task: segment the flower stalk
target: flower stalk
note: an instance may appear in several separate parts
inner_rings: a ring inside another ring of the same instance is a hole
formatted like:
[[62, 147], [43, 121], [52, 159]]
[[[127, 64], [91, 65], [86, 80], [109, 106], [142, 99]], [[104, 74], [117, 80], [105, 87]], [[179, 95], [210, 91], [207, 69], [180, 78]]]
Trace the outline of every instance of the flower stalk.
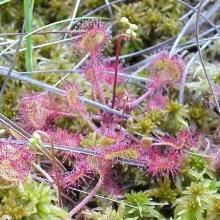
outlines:
[[102, 184], [103, 180], [102, 176], [100, 176], [98, 181], [96, 185], [95, 186], [85, 198], [75, 207], [69, 212], [69, 215], [72, 217], [74, 215], [86, 205], [94, 196], [100, 188]]

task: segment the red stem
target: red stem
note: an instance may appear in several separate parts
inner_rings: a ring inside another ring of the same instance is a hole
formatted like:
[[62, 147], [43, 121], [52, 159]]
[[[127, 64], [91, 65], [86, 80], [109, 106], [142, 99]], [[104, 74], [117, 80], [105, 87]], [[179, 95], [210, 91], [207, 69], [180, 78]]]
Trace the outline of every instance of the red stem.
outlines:
[[101, 186], [103, 181], [103, 177], [102, 179], [101, 175], [96, 185], [95, 186], [85, 198], [75, 207], [69, 212], [69, 215], [72, 217], [74, 215], [88, 203], [93, 197], [97, 192]]
[[134, 109], [136, 107], [148, 97], [153, 91], [154, 90], [148, 90], [148, 91], [144, 93], [144, 94], [134, 101], [132, 103], [130, 107], [130, 110]]
[[58, 169], [56, 161], [55, 151], [54, 147], [54, 143], [52, 139], [46, 132], [39, 130], [38, 133], [39, 133], [46, 137], [49, 141], [51, 145], [52, 164], [52, 168], [55, 174], [55, 182], [57, 186], [58, 192], [58, 198], [59, 206], [62, 207], [61, 192], [60, 182]]
[[[97, 68], [99, 65], [97, 62], [97, 57], [92, 54], [91, 53], [92, 62], [95, 68], [94, 69], [93, 76], [96, 89], [98, 93], [98, 96], [100, 100], [103, 103], [101, 104], [105, 104], [105, 99], [103, 91], [98, 81], [97, 74], [98, 76], [97, 72]], [[95, 90], [95, 94], [97, 94], [96, 92]]]
[[57, 202], [59, 202], [59, 206], [62, 207], [61, 193], [61, 189], [60, 184], [61, 186], [60, 182], [59, 175], [56, 162], [55, 151], [53, 143], [51, 143], [51, 147], [52, 159], [52, 167], [54, 171], [56, 180], [56, 182], [58, 190], [58, 192], [59, 196], [58, 194], [59, 199], [58, 197], [59, 201]]
[[121, 50], [121, 44], [123, 40], [128, 40], [130, 39], [129, 35], [123, 34], [122, 34], [118, 36], [116, 40], [116, 51], [115, 58], [116, 56], [115, 65], [115, 71], [114, 80], [113, 89], [112, 106], [110, 107], [114, 108], [115, 105], [116, 91], [117, 82], [118, 72], [119, 57]]

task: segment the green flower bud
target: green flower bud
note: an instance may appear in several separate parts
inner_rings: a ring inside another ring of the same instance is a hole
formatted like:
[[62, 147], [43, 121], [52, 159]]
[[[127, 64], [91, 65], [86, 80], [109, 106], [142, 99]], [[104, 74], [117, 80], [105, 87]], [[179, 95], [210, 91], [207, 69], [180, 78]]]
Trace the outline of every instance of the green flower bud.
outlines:
[[133, 31], [131, 30], [133, 29], [127, 29], [126, 32], [127, 35], [131, 36]]
[[33, 138], [34, 138], [39, 142], [41, 142], [41, 138], [40, 134], [39, 134], [36, 132], [33, 133]]
[[134, 31], [138, 29], [138, 26], [135, 24], [130, 24], [130, 29], [134, 30]]
[[40, 134], [39, 134], [36, 132], [34, 132], [32, 138], [29, 139], [29, 144], [30, 146], [38, 149], [41, 148], [41, 147], [43, 144], [41, 140], [41, 138]]
[[35, 138], [30, 138], [29, 140], [29, 144], [32, 146], [34, 146], [39, 143], [37, 141]]
[[126, 17], [122, 17], [120, 20], [121, 23], [126, 24], [130, 24], [128, 19]]
[[136, 32], [132, 31], [131, 36], [134, 38], [138, 37], [137, 36]]

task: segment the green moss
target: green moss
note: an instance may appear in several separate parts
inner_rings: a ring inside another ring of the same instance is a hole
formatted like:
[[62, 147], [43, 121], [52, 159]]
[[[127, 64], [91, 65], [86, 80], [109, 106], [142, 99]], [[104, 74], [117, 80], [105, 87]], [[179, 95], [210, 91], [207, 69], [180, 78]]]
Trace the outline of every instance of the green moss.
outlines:
[[176, 200], [175, 217], [181, 220], [186, 220], [202, 219], [200, 220], [206, 219], [205, 216], [205, 211], [209, 209], [213, 197], [218, 196], [217, 191], [218, 185], [220, 185], [216, 182], [208, 180], [204, 180], [200, 182], [192, 182], [190, 186], [184, 191], [182, 192], [183, 196], [182, 196]]
[[88, 9], [94, 9], [104, 4], [103, 0], [88, 0], [86, 1], [85, 2], [85, 7]]
[[134, 114], [132, 118], [132, 119], [129, 120], [127, 124], [128, 128], [130, 131], [135, 133], [136, 132], [141, 134], [146, 135], [153, 131], [159, 125], [160, 125], [164, 115], [162, 111], [156, 110], [149, 112], [144, 114], [143, 116], [138, 116], [137, 118]]
[[134, 208], [130, 207], [127, 207], [127, 211], [126, 213], [128, 217], [133, 218], [137, 218], [137, 220], [151, 219], [152, 218], [163, 220], [163, 216], [155, 209], [155, 203], [152, 203], [148, 193], [145, 191], [136, 192], [132, 191], [130, 194], [126, 194], [125, 197], [126, 197], [125, 202], [130, 205], [134, 206]]
[[220, 70], [214, 77], [214, 83], [218, 84], [219, 86], [220, 82]]
[[[83, 211], [84, 218], [87, 220], [114, 220], [132, 220], [130, 219], [125, 217], [125, 206], [122, 202], [118, 208], [117, 211], [111, 207], [108, 207], [98, 212], [91, 210], [86, 209], [88, 210]], [[134, 218], [133, 220], [135, 220]]]
[[65, 2], [54, 0], [46, 1], [48, 0], [39, 0], [35, 1], [35, 10], [33, 10], [41, 16], [44, 16], [44, 19], [46, 24], [52, 22], [59, 20], [66, 19], [68, 18], [69, 14], [69, 12], [71, 12], [73, 5], [74, 2], [70, 0], [66, 0]]
[[52, 220], [65, 219], [70, 219], [65, 211], [54, 205], [53, 202], [56, 201], [56, 198], [53, 191], [50, 187], [42, 183], [38, 183], [28, 179], [24, 184], [20, 185], [4, 190], [3, 197], [0, 204], [0, 217], [7, 215], [16, 220], [23, 219], [31, 220], [32, 219]]
[[[2, 98], [0, 106], [0, 112], [4, 114], [7, 117], [11, 119], [15, 117], [17, 113], [16, 106], [17, 106], [17, 102], [22, 91], [22, 89], [20, 83], [17, 81], [9, 80], [8, 84]], [[1, 77], [1, 85], [2, 85], [4, 81], [3, 79], [5, 78]]]
[[70, 131], [71, 132], [75, 133], [79, 133], [81, 132], [83, 133], [87, 131], [88, 132], [89, 130], [87, 125], [85, 121], [82, 119], [78, 117], [76, 118], [67, 118], [61, 117], [57, 119], [56, 119], [55, 123], [55, 127], [58, 128], [66, 129]]
[[220, 198], [216, 197], [212, 197], [211, 200], [210, 208], [208, 209], [207, 216], [207, 220], [216, 220], [220, 219]]
[[191, 154], [188, 159], [189, 164], [191, 168], [199, 171], [205, 170], [203, 169], [207, 166], [206, 159], [205, 161], [204, 157], [200, 156], [199, 155]]
[[219, 122], [217, 114], [213, 111], [206, 108], [205, 107], [202, 103], [196, 103], [189, 107], [189, 115], [192, 120], [191, 122], [194, 121], [198, 127], [200, 129], [205, 132], [209, 132], [217, 126]]
[[165, 177], [164, 179], [160, 180], [159, 179], [158, 186], [149, 190], [149, 194], [153, 197], [157, 198], [160, 201], [166, 202], [173, 203], [177, 197], [178, 193], [178, 190], [176, 189], [172, 189], [171, 182], [169, 179], [170, 178]]
[[[15, 31], [20, 29], [21, 26], [22, 28], [23, 18], [23, 6], [22, 1], [11, 1], [6, 4], [1, 5], [0, 23], [3, 28], [5, 27], [3, 26], [7, 27], [7, 30], [12, 30], [8, 32], [16, 32]], [[4, 30], [4, 32], [7, 32], [5, 29]]]
[[80, 143], [81, 146], [85, 148], [103, 147], [109, 146], [110, 145], [114, 143], [115, 141], [116, 140], [107, 137], [98, 135], [96, 132], [91, 133], [91, 131], [87, 136], [83, 138], [83, 139]]
[[167, 105], [166, 109], [165, 110], [165, 116], [163, 124], [161, 126], [163, 130], [172, 134], [176, 134], [179, 131], [184, 128], [188, 128], [188, 124], [187, 120], [188, 116], [188, 107], [180, 104], [178, 102], [174, 101], [170, 101]]

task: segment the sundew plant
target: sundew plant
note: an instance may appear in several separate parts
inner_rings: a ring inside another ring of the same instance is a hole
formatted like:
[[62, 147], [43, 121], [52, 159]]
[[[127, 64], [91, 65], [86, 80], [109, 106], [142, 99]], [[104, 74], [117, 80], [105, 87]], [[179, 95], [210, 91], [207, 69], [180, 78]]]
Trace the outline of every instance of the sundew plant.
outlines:
[[220, 65], [219, 61], [220, 49], [219, 43], [220, 25], [220, 0], [188, 0], [145, 0], [130, 1], [122, 0], [77, 0], [73, 1], [43, 0], [0, 0], [0, 199], [0, 220], [164, 220], [220, 220]]

